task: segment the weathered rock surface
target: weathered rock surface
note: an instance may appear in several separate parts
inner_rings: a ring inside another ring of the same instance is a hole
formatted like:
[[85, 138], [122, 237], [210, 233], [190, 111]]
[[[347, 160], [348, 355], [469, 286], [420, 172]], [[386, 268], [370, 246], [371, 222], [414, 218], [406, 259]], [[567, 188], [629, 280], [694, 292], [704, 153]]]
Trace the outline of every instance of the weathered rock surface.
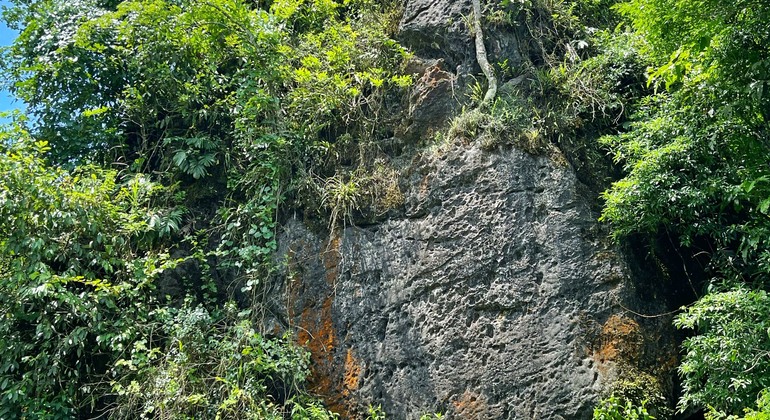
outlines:
[[676, 348], [666, 332], [667, 318], [650, 323], [627, 312], [620, 305], [664, 312], [664, 302], [639, 302], [629, 264], [607, 242], [590, 208], [591, 195], [585, 195], [571, 168], [558, 166], [544, 156], [533, 156], [517, 150], [487, 153], [474, 146], [458, 145], [439, 154], [417, 159], [411, 170], [403, 217], [372, 226], [348, 227], [333, 234], [311, 232], [300, 221], [288, 220], [279, 243], [288, 258], [287, 312], [301, 342], [312, 350], [314, 365], [313, 386], [343, 418], [354, 418], [369, 405], [380, 405], [393, 419], [413, 419], [436, 410], [456, 419], [588, 419], [602, 391], [615, 379], [621, 366], [647, 370], [670, 387], [671, 370], [676, 359]]
[[[468, 0], [405, 0], [404, 5], [404, 13], [399, 25], [399, 40], [419, 56], [426, 59], [441, 59], [446, 61], [448, 67], [459, 75], [465, 73], [478, 73], [480, 69], [476, 61], [474, 42], [474, 36], [468, 26], [472, 15], [472, 2]], [[510, 66], [519, 66], [522, 61], [522, 47], [519, 41], [524, 35], [518, 28], [508, 27], [503, 29], [485, 24], [484, 29], [486, 36], [486, 48], [490, 55], [490, 62], [502, 62], [507, 59]]]
[[445, 70], [443, 60], [429, 60], [425, 66], [415, 73], [423, 75], [416, 81], [409, 98], [409, 108], [406, 113], [407, 119], [402, 126], [402, 132], [397, 133], [399, 137], [412, 143], [416, 143], [425, 138], [431, 138], [433, 134], [445, 128], [454, 116], [458, 114], [464, 101], [460, 95], [458, 79], [455, 74]]
[[[403, 208], [388, 213], [390, 218], [371, 225], [349, 226], [331, 233], [315, 231], [296, 219], [286, 221], [279, 243], [287, 264], [284, 306], [290, 328], [311, 351], [313, 362], [312, 388], [343, 418], [360, 418], [368, 406], [380, 406], [393, 419], [416, 419], [425, 413], [441, 412], [451, 419], [590, 419], [594, 405], [618, 378], [655, 382], [658, 391], [672, 395], [677, 352], [669, 317], [646, 318], [630, 312], [663, 313], [669, 309], [665, 299], [655, 294], [662, 284], [612, 245], [597, 221], [595, 194], [578, 181], [573, 168], [514, 149], [491, 153], [460, 143], [415, 158], [402, 172]], [[471, 35], [463, 22], [471, 10], [470, 0], [405, 0], [405, 12], [400, 24], [400, 39], [418, 55], [411, 64], [417, 77], [401, 130], [396, 130], [393, 142], [418, 143], [442, 128], [462, 108], [463, 89], [478, 72]], [[491, 61], [507, 60], [514, 66], [523, 61], [516, 28], [486, 28]]]
[[404, 13], [399, 26], [399, 37], [401, 41], [418, 55], [425, 58], [439, 58], [447, 60], [450, 66], [455, 66], [475, 60], [472, 37], [465, 23], [465, 17], [472, 13], [471, 0], [411, 0], [405, 2]]
[[[415, 85], [411, 93], [403, 127], [397, 133], [400, 139], [412, 143], [426, 138], [430, 139], [435, 132], [444, 127], [463, 107], [474, 106], [469, 99], [471, 90], [481, 88], [485, 82], [478, 63], [475, 48], [474, 35], [468, 26], [472, 20], [472, 4], [470, 0], [405, 0], [403, 17], [399, 23], [398, 39], [416, 55], [404, 71], [415, 76]], [[485, 24], [484, 29], [486, 49], [490, 63], [504, 63], [508, 69], [523, 67], [529, 49], [519, 40], [525, 36], [519, 25], [498, 26]]]

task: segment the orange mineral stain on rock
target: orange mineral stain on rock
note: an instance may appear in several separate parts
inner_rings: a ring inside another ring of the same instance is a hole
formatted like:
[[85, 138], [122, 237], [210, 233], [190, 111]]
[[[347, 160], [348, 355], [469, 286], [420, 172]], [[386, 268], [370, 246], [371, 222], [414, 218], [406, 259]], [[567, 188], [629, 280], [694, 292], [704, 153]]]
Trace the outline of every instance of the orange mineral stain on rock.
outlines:
[[594, 360], [600, 364], [604, 364], [608, 362], [634, 362], [638, 360], [641, 355], [644, 339], [639, 324], [634, 320], [618, 315], [613, 315], [605, 322], [603, 326], [595, 347]]
[[350, 395], [350, 392], [358, 389], [362, 369], [360, 365], [353, 355], [352, 349], [348, 349], [345, 362], [345, 372], [343, 381], [344, 387], [342, 392], [344, 396]]
[[298, 334], [298, 338], [299, 344], [308, 348], [314, 358], [324, 360], [331, 360], [333, 350], [335, 343], [335, 336], [331, 316], [332, 298], [328, 297], [323, 304], [319, 312], [312, 306], [305, 307], [302, 313], [300, 322], [301, 328]]
[[309, 350], [311, 357], [311, 374], [309, 382], [311, 392], [321, 397], [329, 409], [341, 415], [342, 418], [347, 418], [347, 408], [343, 401], [344, 391], [340, 389], [339, 370], [334, 362], [334, 353], [336, 346], [336, 336], [333, 323], [332, 312], [333, 299], [330, 295], [324, 301], [320, 308], [314, 305], [305, 307], [300, 318], [300, 328], [298, 334], [298, 343]]
[[451, 402], [453, 403], [455, 409], [457, 418], [466, 419], [475, 419], [486, 418], [487, 410], [487, 406], [483, 398], [472, 392], [467, 390], [458, 398]]
[[[333, 307], [334, 287], [338, 274], [341, 257], [340, 251], [341, 239], [340, 235], [334, 235], [324, 244], [318, 256], [325, 270], [324, 281], [315, 296], [307, 296], [296, 291], [300, 289], [307, 290], [299, 283], [309, 280], [300, 278], [292, 279], [295, 283], [289, 293], [296, 303], [297, 312], [301, 311], [299, 316], [297, 338], [298, 344], [308, 349], [311, 359], [311, 375], [309, 379], [310, 391], [322, 398], [329, 409], [339, 414], [341, 418], [351, 418], [349, 414], [349, 394], [357, 388], [361, 369], [349, 350], [344, 365], [341, 360], [335, 361], [335, 354], [345, 354], [339, 351], [334, 323]], [[316, 296], [321, 291], [326, 298]]]

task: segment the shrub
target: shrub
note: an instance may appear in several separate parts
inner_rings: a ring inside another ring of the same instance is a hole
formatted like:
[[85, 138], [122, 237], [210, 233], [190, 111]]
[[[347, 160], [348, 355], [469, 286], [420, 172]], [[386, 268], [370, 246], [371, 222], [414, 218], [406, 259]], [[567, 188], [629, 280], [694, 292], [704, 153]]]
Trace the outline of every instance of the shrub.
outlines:
[[697, 335], [684, 340], [685, 355], [679, 368], [683, 381], [682, 385], [684, 392], [680, 404], [682, 409], [702, 407], [708, 407], [712, 419], [727, 415], [737, 415], [742, 413], [744, 408], [753, 406], [762, 391], [770, 388], [770, 361], [766, 358], [770, 348], [770, 296], [765, 292], [740, 287], [727, 291], [707, 294], [675, 320], [677, 327], [697, 330]]
[[651, 420], [656, 418], [648, 413], [646, 407], [646, 400], [639, 405], [634, 405], [631, 400], [624, 399], [613, 395], [601, 401], [598, 406], [594, 409], [593, 420]]
[[114, 391], [117, 395], [116, 405], [111, 414], [112, 418], [140, 418], [283, 419], [287, 417], [307, 419], [332, 419], [336, 417], [307, 395], [303, 387], [309, 372], [309, 353], [291, 342], [289, 337], [267, 338], [253, 328], [248, 311], [239, 312], [235, 303], [227, 303], [222, 310], [211, 312], [189, 300], [180, 309], [160, 308], [152, 313], [157, 326], [152, 336], [136, 341], [125, 359], [118, 360], [111, 372]]
[[0, 417], [7, 419], [26, 418], [72, 418], [80, 411], [88, 412], [101, 402], [106, 384], [96, 380], [141, 332], [153, 303], [154, 279], [165, 269], [175, 265], [161, 245], [164, 238], [178, 228], [180, 211], [156, 206], [163, 201], [167, 190], [139, 175], [120, 180], [115, 172], [89, 167], [68, 171], [48, 166], [43, 159], [48, 144], [29, 140], [23, 132], [5, 132], [0, 155], [0, 333]]

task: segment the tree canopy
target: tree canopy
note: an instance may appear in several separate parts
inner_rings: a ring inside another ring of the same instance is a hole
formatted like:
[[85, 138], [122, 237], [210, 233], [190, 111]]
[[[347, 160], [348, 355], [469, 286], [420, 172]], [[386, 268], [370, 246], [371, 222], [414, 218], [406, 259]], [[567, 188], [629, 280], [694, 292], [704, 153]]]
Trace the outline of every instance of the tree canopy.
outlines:
[[[297, 195], [299, 174], [314, 173], [322, 188], [336, 149], [348, 147], [345, 138], [365, 139], [377, 130], [385, 91], [408, 87], [410, 79], [399, 72], [407, 54], [389, 35], [394, 4], [359, 0], [282, 0], [259, 2], [235, 0], [35, 1], [17, 0], [3, 15], [10, 26], [22, 31], [15, 43], [4, 51], [3, 64], [11, 91], [27, 103], [32, 123], [7, 127], [1, 140], [0, 221], [0, 350], [4, 355], [0, 371], [0, 418], [69, 418], [107, 414], [116, 418], [334, 418], [305, 389], [308, 355], [288, 339], [261, 335], [255, 321], [264, 309], [264, 290], [274, 268], [275, 232], [278, 204]], [[319, 203], [323, 193], [313, 189]]]
[[770, 374], [766, 322], [768, 307], [766, 296], [770, 271], [770, 170], [769, 162], [770, 96], [766, 93], [770, 74], [770, 30], [770, 4], [763, 1], [735, 1], [630, 0], [617, 6], [645, 41], [644, 48], [651, 60], [650, 81], [660, 92], [641, 101], [627, 131], [603, 140], [626, 170], [626, 176], [605, 193], [606, 205], [602, 218], [612, 224], [618, 236], [642, 233], [653, 236], [671, 236], [688, 254], [708, 263], [705, 295], [677, 318], [677, 326], [694, 330], [697, 335], [684, 341], [685, 354], [680, 368], [684, 389], [680, 409], [705, 409], [711, 418], [743, 414], [769, 386]]

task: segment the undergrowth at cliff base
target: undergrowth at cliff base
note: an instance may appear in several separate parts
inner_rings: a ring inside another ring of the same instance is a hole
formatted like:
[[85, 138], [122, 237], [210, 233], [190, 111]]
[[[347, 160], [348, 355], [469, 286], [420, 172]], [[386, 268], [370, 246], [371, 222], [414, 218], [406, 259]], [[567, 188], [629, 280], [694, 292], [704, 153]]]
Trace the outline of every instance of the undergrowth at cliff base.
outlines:
[[594, 420], [652, 420], [657, 418], [648, 413], [645, 400], [640, 403], [634, 403], [630, 400], [619, 398], [615, 396], [610, 396], [600, 402], [598, 406], [594, 408], [593, 417]]
[[267, 337], [257, 332], [249, 310], [239, 310], [234, 302], [217, 305], [215, 285], [207, 286], [212, 294], [200, 298], [189, 296], [180, 304], [158, 294], [158, 285], [167, 274], [204, 257], [197, 253], [178, 259], [170, 258], [172, 236], [185, 209], [172, 206], [183, 197], [137, 173], [123, 179], [114, 171], [81, 166], [71, 171], [53, 168], [43, 160], [48, 144], [7, 133], [0, 160], [0, 229], [3, 239], [0, 243], [0, 305], [3, 315], [0, 325], [0, 417], [5, 419], [70, 418], [106, 415], [112, 418], [276, 418], [336, 418], [303, 390], [309, 372], [307, 352], [293, 344], [290, 337]]
[[[288, 419], [332, 419], [337, 417], [325, 410], [319, 401], [307, 395], [303, 387], [309, 372], [309, 353], [291, 342], [291, 337], [269, 338], [257, 332], [249, 319], [248, 311], [239, 311], [236, 304], [231, 302], [212, 313], [200, 305], [194, 306], [189, 299], [181, 308], [159, 308], [151, 314], [159, 329], [151, 332], [158, 337], [144, 336], [134, 342], [124, 359], [117, 360], [109, 373], [115, 399], [110, 414], [111, 418], [134, 419], [139, 413], [142, 418]], [[162, 337], [168, 344], [163, 348], [149, 345], [151, 340]]]

